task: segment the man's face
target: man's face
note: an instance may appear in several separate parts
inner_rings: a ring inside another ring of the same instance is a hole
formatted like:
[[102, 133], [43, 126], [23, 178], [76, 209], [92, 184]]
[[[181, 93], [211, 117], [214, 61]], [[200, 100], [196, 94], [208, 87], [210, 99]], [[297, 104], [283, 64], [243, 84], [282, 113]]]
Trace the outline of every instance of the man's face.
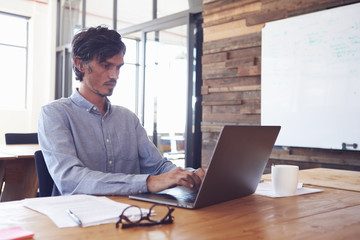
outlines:
[[85, 88], [87, 88], [92, 92], [103, 97], [106, 96], [111, 96], [116, 85], [119, 76], [120, 68], [124, 63], [123, 56], [122, 52], [110, 58], [106, 59], [106, 61], [99, 63], [99, 60], [94, 58], [89, 62], [89, 66], [85, 66], [84, 70], [84, 74], [82, 82]]

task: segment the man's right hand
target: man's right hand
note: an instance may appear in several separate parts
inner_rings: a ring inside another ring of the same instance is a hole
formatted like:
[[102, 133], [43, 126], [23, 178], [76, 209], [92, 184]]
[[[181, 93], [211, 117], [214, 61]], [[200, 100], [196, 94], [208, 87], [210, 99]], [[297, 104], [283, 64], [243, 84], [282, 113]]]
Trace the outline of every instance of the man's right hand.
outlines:
[[180, 168], [176, 168], [176, 169], [160, 175], [149, 176], [147, 180], [147, 187], [150, 192], [158, 192], [172, 187], [179, 186], [183, 186], [188, 187], [192, 189], [198, 190], [200, 187], [203, 178], [206, 172], [201, 168], [198, 169], [194, 172], [185, 170]]

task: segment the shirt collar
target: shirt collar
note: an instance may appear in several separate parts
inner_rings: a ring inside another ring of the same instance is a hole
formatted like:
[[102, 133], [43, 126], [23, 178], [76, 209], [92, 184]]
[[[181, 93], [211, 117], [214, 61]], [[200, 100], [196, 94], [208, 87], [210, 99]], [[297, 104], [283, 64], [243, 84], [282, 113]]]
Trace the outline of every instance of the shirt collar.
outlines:
[[[87, 100], [78, 92], [78, 87], [73, 93], [70, 98], [75, 104], [89, 112], [95, 112], [93, 111], [100, 113], [97, 107], [98, 106], [96, 106]], [[110, 113], [111, 109], [111, 102], [109, 101], [107, 97], [106, 98], [105, 100], [107, 104], [107, 113]]]

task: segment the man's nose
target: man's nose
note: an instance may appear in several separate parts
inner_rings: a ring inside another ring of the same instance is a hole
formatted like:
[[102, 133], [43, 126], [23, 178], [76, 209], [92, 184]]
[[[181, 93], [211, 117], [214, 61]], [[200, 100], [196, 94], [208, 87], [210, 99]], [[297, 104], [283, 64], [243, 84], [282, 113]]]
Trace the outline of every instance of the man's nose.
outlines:
[[114, 68], [110, 70], [109, 69], [109, 74], [110, 78], [114, 79], [118, 79], [119, 74], [119, 70], [115, 68]]

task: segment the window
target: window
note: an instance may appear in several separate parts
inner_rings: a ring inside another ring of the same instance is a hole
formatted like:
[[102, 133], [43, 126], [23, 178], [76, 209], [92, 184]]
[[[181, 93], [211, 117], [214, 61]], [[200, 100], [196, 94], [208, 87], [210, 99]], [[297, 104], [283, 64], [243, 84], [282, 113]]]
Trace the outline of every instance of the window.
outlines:
[[[201, 96], [200, 92], [201, 80], [201, 59], [202, 33], [201, 29], [202, 21], [201, 14], [190, 14], [185, 12], [180, 14], [168, 16], [154, 21], [119, 30], [123, 37], [133, 39], [139, 42], [140, 48], [139, 74], [132, 77], [138, 85], [135, 89], [138, 95], [136, 99], [138, 104], [136, 112], [152, 141], [167, 158], [180, 166], [201, 167]], [[118, 88], [126, 87], [129, 82], [122, 84], [121, 75]], [[131, 48], [127, 48], [127, 53], [134, 52]]]
[[96, 0], [87, 0], [86, 3], [86, 25], [87, 27], [91, 27], [101, 25], [105, 25], [110, 27], [110, 29], [113, 25], [113, 0], [104, 0], [100, 1]]
[[165, 17], [166, 16], [180, 12], [189, 9], [189, 3], [194, 1], [188, 0], [183, 0], [171, 1], [171, 2], [167, 0], [157, 0], [157, 12], [156, 14], [157, 18]]
[[184, 137], [186, 125], [187, 84], [188, 77], [187, 68], [187, 25], [181, 25], [176, 27], [163, 29], [159, 31], [147, 32], [146, 51], [145, 85], [144, 126], [148, 133], [152, 138], [156, 137], [156, 144], [161, 152], [170, 159], [184, 158]]
[[58, 16], [58, 20], [60, 23], [60, 29], [58, 29], [57, 46], [63, 46], [71, 43], [72, 38], [75, 33], [79, 31], [82, 27], [82, 4], [83, 4], [81, 0], [60, 0], [59, 3], [60, 8], [59, 10], [60, 14]]
[[28, 42], [28, 18], [24, 17], [0, 12], [0, 68], [0, 109], [9, 110], [7, 109], [17, 110], [26, 109], [27, 87], [27, 64]]
[[120, 29], [133, 26], [137, 24], [138, 24], [149, 21], [153, 19], [153, 1], [147, 0], [138, 0], [134, 1], [122, 0], [118, 0], [117, 3], [117, 28]]
[[139, 62], [139, 41], [133, 39], [123, 38], [123, 42], [125, 43], [127, 49], [124, 58], [124, 65], [125, 66], [121, 67], [118, 81], [117, 86], [114, 90], [113, 95], [109, 97], [110, 101], [114, 104], [119, 105], [126, 107], [132, 111], [137, 113], [137, 104], [136, 100], [137, 96], [136, 91], [138, 83], [137, 82], [138, 77], [136, 77], [139, 73], [138, 74]]

